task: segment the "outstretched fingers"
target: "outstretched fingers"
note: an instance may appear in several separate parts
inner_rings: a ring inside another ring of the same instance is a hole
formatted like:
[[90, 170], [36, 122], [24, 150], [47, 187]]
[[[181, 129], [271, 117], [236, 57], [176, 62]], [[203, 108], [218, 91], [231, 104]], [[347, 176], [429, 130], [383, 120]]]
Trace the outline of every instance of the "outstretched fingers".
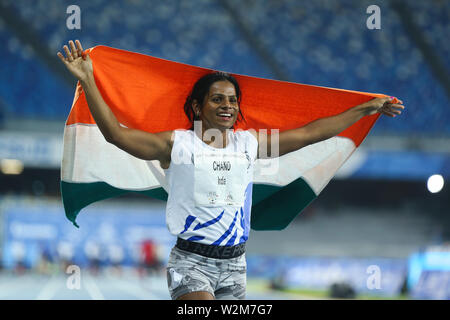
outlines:
[[82, 51], [83, 51], [83, 49], [80, 41], [79, 40], [75, 40], [75, 44], [76, 43], [78, 49]]
[[66, 54], [66, 59], [70, 62], [72, 62], [74, 60], [67, 45], [64, 45], [63, 48]]
[[83, 56], [83, 49], [80, 41], [79, 40], [75, 40], [75, 43], [77, 47], [78, 52], [78, 56], [80, 56], [84, 58], [82, 59], [86, 58], [84, 57]]
[[402, 110], [406, 108], [402, 105], [400, 104], [390, 104], [389, 106], [392, 108], [400, 110], [400, 109]]
[[387, 110], [384, 110], [382, 113], [391, 117], [395, 117], [397, 115]]
[[66, 64], [67, 63], [66, 59], [62, 53], [58, 51], [57, 54], [57, 55], [62, 61], [62, 62]]
[[396, 117], [394, 116], [399, 115], [403, 112], [400, 111], [404, 109], [404, 106], [399, 104], [386, 104], [382, 109], [382, 113], [388, 115], [392, 117]]
[[75, 59], [79, 57], [77, 48], [76, 48], [74, 43], [71, 39], [69, 42], [69, 44], [71, 49], [72, 55], [73, 58]]
[[79, 40], [75, 40], [75, 42], [71, 40], [69, 42], [70, 50], [67, 45], [63, 45], [63, 49], [66, 55], [66, 57], [60, 52], [57, 53], [57, 56], [65, 63], [71, 62], [80, 57], [83, 57], [83, 49], [80, 41]]

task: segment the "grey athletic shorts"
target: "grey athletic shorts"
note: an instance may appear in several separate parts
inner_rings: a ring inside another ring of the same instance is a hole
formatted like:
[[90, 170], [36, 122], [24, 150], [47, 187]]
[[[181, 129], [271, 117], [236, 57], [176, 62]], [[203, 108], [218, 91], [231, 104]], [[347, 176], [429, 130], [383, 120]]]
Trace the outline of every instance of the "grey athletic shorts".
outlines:
[[177, 299], [181, 296], [188, 293], [202, 291], [206, 291], [213, 295], [216, 299], [224, 299], [228, 300], [241, 299], [245, 299], [246, 287], [246, 264], [245, 253], [238, 257], [229, 259], [218, 259], [206, 257], [174, 247], [170, 254], [167, 269], [167, 278], [168, 286], [172, 299]]

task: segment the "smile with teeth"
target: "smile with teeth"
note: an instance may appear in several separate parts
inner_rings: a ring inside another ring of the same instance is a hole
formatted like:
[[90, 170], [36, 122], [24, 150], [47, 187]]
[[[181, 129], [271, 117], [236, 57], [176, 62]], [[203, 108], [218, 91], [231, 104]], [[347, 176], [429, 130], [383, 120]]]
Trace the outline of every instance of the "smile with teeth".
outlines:
[[231, 118], [233, 116], [229, 113], [219, 113], [218, 116], [222, 118], [227, 119]]

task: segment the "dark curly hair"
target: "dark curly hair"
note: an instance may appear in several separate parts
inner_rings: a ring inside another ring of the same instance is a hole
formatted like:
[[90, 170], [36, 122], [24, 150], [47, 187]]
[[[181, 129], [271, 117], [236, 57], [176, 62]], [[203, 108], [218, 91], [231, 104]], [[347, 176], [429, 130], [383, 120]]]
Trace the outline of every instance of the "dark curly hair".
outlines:
[[191, 130], [193, 130], [195, 120], [199, 120], [195, 114], [192, 105], [193, 101], [196, 100], [202, 104], [206, 95], [209, 93], [210, 88], [212, 84], [218, 81], [228, 81], [233, 84], [235, 89], [236, 93], [237, 102], [239, 107], [239, 115], [236, 121], [245, 120], [241, 111], [240, 105], [242, 94], [238, 83], [236, 79], [231, 75], [225, 72], [213, 72], [206, 75], [202, 77], [195, 83], [191, 92], [187, 98], [184, 105], [184, 109], [185, 113], [189, 120], [191, 124]]

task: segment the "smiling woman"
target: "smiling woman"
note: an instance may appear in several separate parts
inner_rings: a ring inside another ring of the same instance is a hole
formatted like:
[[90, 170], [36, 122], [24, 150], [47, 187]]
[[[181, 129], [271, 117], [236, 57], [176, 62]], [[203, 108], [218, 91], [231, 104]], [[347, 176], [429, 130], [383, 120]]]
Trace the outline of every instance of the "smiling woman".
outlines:
[[[258, 142], [249, 131], [236, 132], [232, 130], [236, 121], [244, 119], [240, 107], [241, 93], [238, 82], [233, 76], [222, 72], [213, 72], [202, 77], [195, 84], [184, 105], [184, 110], [191, 123], [191, 130], [175, 130], [172, 146], [172, 160], [165, 172], [169, 187], [169, 195], [166, 213], [169, 230], [178, 236], [177, 244], [170, 254], [167, 270], [169, 290], [173, 299], [241, 299], [245, 298], [246, 278], [245, 245], [249, 232], [250, 207], [253, 166], [256, 159]], [[192, 160], [186, 164], [175, 161], [175, 154], [188, 153], [187, 159]]]
[[[403, 108], [401, 100], [397, 103], [392, 97], [376, 98], [329, 117], [314, 120], [300, 127], [282, 131], [273, 144], [270, 135], [264, 141], [252, 130], [233, 130], [237, 121], [244, 120], [240, 107], [241, 95], [239, 85], [234, 76], [221, 72], [212, 72], [197, 80], [184, 105], [184, 110], [192, 125], [190, 130], [173, 130], [154, 133], [121, 126], [112, 110], [105, 101], [97, 86], [93, 72], [93, 65], [89, 55], [84, 53], [80, 41], [70, 41], [68, 46], [63, 47], [67, 57], [58, 52], [58, 56], [72, 74], [79, 80], [85, 95], [89, 111], [105, 140], [139, 159], [148, 160], [158, 160], [164, 170], [168, 193], [166, 212], [166, 221], [169, 231], [177, 237], [177, 244], [171, 251], [167, 268], [167, 278], [169, 290], [173, 299], [244, 299], [246, 290], [246, 271], [245, 246], [249, 236], [254, 170], [260, 147], [271, 151], [271, 155], [281, 156], [317, 142], [323, 141], [339, 134], [366, 116], [381, 113], [393, 117], [400, 114]], [[175, 161], [182, 153], [184, 161]], [[195, 123], [201, 124], [201, 130], [196, 130]], [[286, 96], [292, 94], [284, 91]], [[299, 101], [292, 100], [293, 105]], [[273, 152], [274, 147], [280, 151]]]
[[[226, 130], [232, 128], [237, 119], [238, 113], [240, 109], [236, 97], [234, 85], [229, 82], [220, 80], [211, 84], [208, 94], [203, 98], [201, 103], [197, 100], [193, 100], [192, 107], [196, 116], [201, 122], [202, 127], [201, 136], [205, 142], [206, 137], [205, 132], [209, 130], [216, 129], [223, 133]], [[227, 144], [226, 135], [223, 135], [223, 141], [219, 139], [211, 141], [210, 145], [220, 149]]]
[[[220, 120], [233, 122], [244, 120], [245, 122], [240, 106], [242, 94], [237, 80], [230, 74], [222, 72], [214, 72], [204, 76], [197, 81], [194, 86], [184, 105], [184, 111], [191, 123], [193, 130], [194, 120], [201, 120], [202, 109], [205, 105], [213, 108], [219, 106], [227, 106], [227, 108], [215, 111], [221, 112], [224, 117]], [[229, 126], [224, 126], [230, 128], [234, 125]], [[219, 116], [219, 112], [215, 115]]]

